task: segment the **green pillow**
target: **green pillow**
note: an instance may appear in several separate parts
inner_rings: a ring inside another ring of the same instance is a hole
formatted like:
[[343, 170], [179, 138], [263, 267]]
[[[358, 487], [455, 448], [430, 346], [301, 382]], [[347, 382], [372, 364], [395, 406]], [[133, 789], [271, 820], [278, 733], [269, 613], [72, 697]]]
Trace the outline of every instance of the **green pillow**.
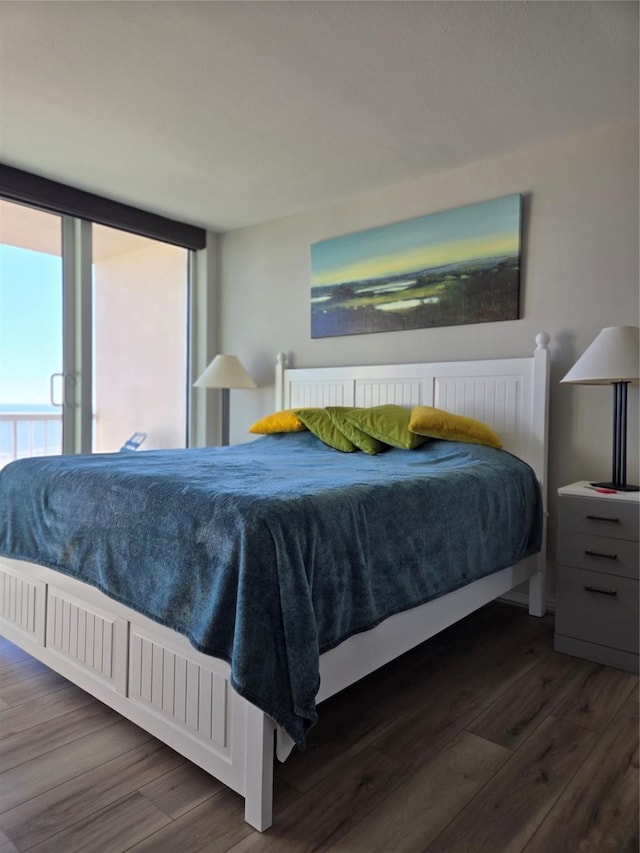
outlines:
[[401, 406], [393, 404], [388, 404], [368, 408], [354, 409], [344, 414], [344, 418], [352, 424], [374, 438], [385, 443], [401, 449], [415, 449], [428, 440], [428, 438], [409, 432], [409, 425], [411, 414], [410, 410]]
[[326, 409], [337, 429], [362, 451], [371, 455], [375, 455], [387, 449], [388, 445], [369, 435], [357, 426], [351, 423], [345, 416], [348, 412], [359, 411], [349, 407], [339, 407], [333, 406]]
[[299, 420], [315, 435], [326, 445], [342, 452], [353, 452], [357, 450], [357, 446], [344, 435], [336, 426], [327, 411], [323, 409], [302, 409], [295, 412]]

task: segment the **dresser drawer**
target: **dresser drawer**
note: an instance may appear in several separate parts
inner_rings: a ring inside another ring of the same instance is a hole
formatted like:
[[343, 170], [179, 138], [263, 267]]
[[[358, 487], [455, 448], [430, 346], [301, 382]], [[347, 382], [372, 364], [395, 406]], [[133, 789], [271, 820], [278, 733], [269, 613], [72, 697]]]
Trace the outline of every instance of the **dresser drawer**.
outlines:
[[592, 499], [564, 495], [559, 502], [559, 525], [562, 531], [566, 531], [626, 540], [638, 541], [640, 508], [638, 504], [599, 498]]
[[607, 574], [569, 567], [563, 565], [558, 567], [557, 609], [556, 616], [556, 633], [563, 635], [638, 654], [638, 595], [639, 587], [637, 581]]
[[621, 576], [638, 580], [639, 572], [639, 543], [627, 540], [584, 534], [563, 532], [558, 544], [558, 562], [564, 566], [568, 566]]

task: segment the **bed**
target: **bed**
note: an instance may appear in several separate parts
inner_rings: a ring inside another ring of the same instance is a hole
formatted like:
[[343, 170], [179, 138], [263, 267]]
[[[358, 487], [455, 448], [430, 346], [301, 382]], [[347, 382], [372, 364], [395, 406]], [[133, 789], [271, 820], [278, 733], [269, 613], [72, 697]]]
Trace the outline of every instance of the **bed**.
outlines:
[[[379, 608], [362, 565], [358, 581], [355, 555], [333, 556], [325, 536], [326, 564], [342, 561], [359, 584], [352, 608], [371, 597], [369, 620], [335, 630], [312, 624], [317, 600], [327, 594], [317, 569], [307, 616], [292, 587], [306, 585], [309, 555], [292, 556], [299, 539], [288, 530], [294, 504], [316, 513], [318, 494], [298, 499], [308, 480], [296, 481], [296, 502], [287, 494], [278, 494], [278, 516], [268, 518], [268, 534], [254, 546], [246, 531], [263, 518], [263, 497], [248, 476], [242, 489], [217, 483], [221, 504], [210, 512], [236, 518], [238, 501], [251, 511], [223, 548], [243, 554], [249, 568], [241, 573], [247, 595], [219, 584], [221, 605], [234, 600], [234, 620], [225, 636], [225, 611], [176, 619], [185, 608], [183, 588], [163, 593], [171, 620], [151, 604], [158, 583], [154, 571], [172, 544], [170, 516], [155, 519], [168, 536], [144, 547], [128, 543], [126, 554], [137, 553], [136, 575], [146, 579], [142, 603], [132, 603], [128, 588], [90, 572], [104, 546], [112, 559], [117, 543], [100, 544], [100, 515], [112, 501], [127, 516], [135, 516], [136, 500], [146, 515], [154, 512], [146, 497], [164, 489], [165, 456], [152, 453], [127, 455], [123, 482], [104, 479], [94, 503], [95, 541], [83, 553], [67, 542], [64, 562], [48, 540], [39, 539], [41, 553], [24, 555], [24, 546], [6, 547], [0, 561], [0, 627], [7, 638], [160, 739], [245, 797], [246, 822], [262, 831], [271, 824], [274, 748], [282, 759], [295, 741], [303, 747], [305, 731], [315, 718], [315, 705], [489, 602], [528, 582], [529, 611], [541, 617], [545, 600], [545, 526], [542, 512], [535, 546], [512, 543], [532, 555], [507, 565], [491, 553], [492, 538], [470, 547], [479, 571], [454, 573], [450, 592], [423, 594], [411, 580], [411, 599]], [[280, 354], [276, 366], [276, 408], [400, 406], [434, 406], [469, 416], [492, 426], [503, 440], [507, 454], [488, 448], [473, 448], [474, 472], [499, 464], [508, 466], [507, 480], [515, 467], [527, 468], [544, 504], [546, 491], [549, 336], [540, 334], [532, 357], [469, 362], [295, 369]], [[250, 445], [251, 464], [276, 491], [280, 449], [299, 454], [306, 467], [322, 469], [332, 488], [323, 487], [322, 500], [331, 492], [331, 505], [339, 515], [329, 522], [338, 531], [346, 506], [338, 481], [353, 469], [349, 487], [370, 500], [374, 493], [363, 477], [392, 478], [402, 516], [408, 515], [421, 496], [412, 492], [415, 466], [451, 465], [465, 495], [476, 474], [462, 486], [460, 456], [468, 458], [470, 448], [443, 441], [412, 451], [392, 451], [376, 457], [335, 453], [303, 433], [291, 437], [268, 436]], [[208, 478], [208, 464], [241, 480], [237, 461], [246, 450], [235, 448], [182, 452], [197, 462], [189, 482], [180, 486], [179, 502], [190, 518], [200, 512], [191, 498]], [[264, 616], [260, 608], [276, 611], [278, 627], [257, 639], [266, 649], [263, 668], [274, 673], [260, 683], [244, 678], [244, 662], [257, 656], [249, 628], [243, 633], [246, 613], [259, 625]], [[101, 462], [87, 456], [72, 467], [70, 457], [43, 463], [53, 481], [65, 481], [68, 523], [85, 508], [72, 502], [75, 478]], [[290, 560], [279, 593], [270, 594], [269, 563], [253, 559], [254, 553], [279, 550]], [[200, 606], [211, 598], [196, 565], [196, 551], [190, 552], [189, 607]], [[150, 478], [129, 506], [121, 495], [132, 491], [136, 466]], [[434, 476], [432, 488], [441, 488], [436, 502], [443, 502], [454, 483]], [[406, 533], [396, 545], [402, 565], [411, 562]], [[29, 522], [20, 508], [12, 523], [29, 539]], [[23, 465], [12, 470], [32, 479], [39, 468]], [[379, 597], [386, 602], [389, 591], [376, 580]], [[48, 498], [45, 515], [60, 514]], [[368, 554], [372, 573], [379, 545]], [[281, 704], [281, 671], [288, 679]], [[214, 542], [204, 537], [204, 552]], [[123, 572], [125, 585], [134, 572]]]

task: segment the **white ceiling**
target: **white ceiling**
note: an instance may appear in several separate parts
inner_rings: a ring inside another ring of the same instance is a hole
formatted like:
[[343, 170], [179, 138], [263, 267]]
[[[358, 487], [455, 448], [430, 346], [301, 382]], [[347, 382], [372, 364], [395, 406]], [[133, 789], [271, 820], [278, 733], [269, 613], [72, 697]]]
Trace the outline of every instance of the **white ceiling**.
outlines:
[[154, 1], [70, 2], [0, 1], [0, 157], [5, 163], [197, 225], [226, 230], [292, 214], [638, 113], [638, 3], [592, 0], [569, 2], [510, 0], [341, 2], [234, 0], [228, 2]]

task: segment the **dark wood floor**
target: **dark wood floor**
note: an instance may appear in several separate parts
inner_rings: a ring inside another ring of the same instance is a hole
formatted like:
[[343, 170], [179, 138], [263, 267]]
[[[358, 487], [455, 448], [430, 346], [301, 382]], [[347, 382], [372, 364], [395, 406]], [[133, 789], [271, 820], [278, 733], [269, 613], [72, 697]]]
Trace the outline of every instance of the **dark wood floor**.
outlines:
[[288, 851], [475, 853], [552, 853], [559, 851], [627, 853], [638, 850], [638, 679], [633, 675], [553, 652], [552, 619], [532, 619], [523, 610], [503, 604], [492, 604], [321, 706], [321, 720], [310, 736], [308, 750], [277, 767], [274, 826], [262, 835], [245, 825], [241, 798], [11, 644], [0, 640], [0, 850], [56, 853], [140, 853]]

